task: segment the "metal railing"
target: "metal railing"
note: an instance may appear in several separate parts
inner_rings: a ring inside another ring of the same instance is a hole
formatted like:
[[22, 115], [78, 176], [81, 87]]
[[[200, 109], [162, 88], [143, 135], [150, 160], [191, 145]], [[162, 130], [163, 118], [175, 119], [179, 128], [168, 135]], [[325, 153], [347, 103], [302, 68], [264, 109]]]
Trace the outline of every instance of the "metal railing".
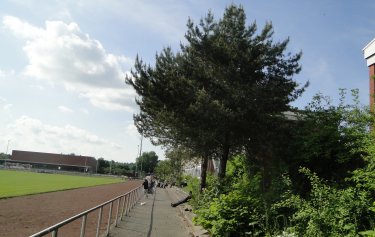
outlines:
[[[63, 221], [47, 228], [37, 233], [30, 236], [31, 237], [41, 237], [46, 235], [50, 233], [52, 237], [58, 237], [58, 232], [60, 228], [82, 217], [82, 221], [80, 233], [80, 237], [84, 237], [85, 235], [86, 223], [88, 214], [95, 211], [99, 209], [96, 230], [96, 237], [100, 237], [100, 230], [102, 219], [103, 212], [103, 208], [107, 205], [109, 205], [109, 210], [108, 221], [106, 229], [105, 236], [109, 235], [111, 225], [112, 217], [113, 205], [117, 200], [117, 207], [114, 225], [117, 226], [119, 221], [123, 219], [124, 216], [128, 214], [130, 210], [137, 202], [143, 194], [143, 186], [140, 186], [124, 194], [90, 209], [78, 214]], [[120, 210], [120, 205], [121, 207], [121, 213]]]

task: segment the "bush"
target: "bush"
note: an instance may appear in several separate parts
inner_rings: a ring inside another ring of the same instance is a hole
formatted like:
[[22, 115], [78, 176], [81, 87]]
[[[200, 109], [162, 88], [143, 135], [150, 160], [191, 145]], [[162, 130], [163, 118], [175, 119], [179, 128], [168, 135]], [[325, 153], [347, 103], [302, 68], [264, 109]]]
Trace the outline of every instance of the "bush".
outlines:
[[252, 196], [246, 195], [236, 190], [227, 194], [222, 194], [217, 198], [215, 198], [209, 203], [208, 208], [202, 208], [196, 211], [197, 216], [194, 220], [195, 222], [211, 232], [210, 233], [214, 236], [244, 236], [248, 235], [253, 236], [264, 236], [264, 225], [263, 227], [264, 217], [261, 213], [263, 213], [261, 201], [257, 198]]
[[227, 170], [227, 174], [225, 182], [225, 186], [219, 184], [218, 178], [210, 174], [207, 178], [207, 187], [201, 195], [195, 206], [196, 208], [194, 222], [209, 231], [212, 236], [265, 236], [267, 228], [267, 206], [262, 198], [260, 194], [260, 176], [256, 175], [249, 177], [243, 162], [244, 157], [240, 156], [236, 156], [228, 163]]
[[190, 175], [186, 175], [182, 178], [186, 181], [187, 185], [187, 186], [183, 188], [185, 192], [190, 193], [188, 192], [192, 192], [192, 197], [189, 201], [190, 205], [195, 206], [197, 206], [198, 202], [199, 198], [200, 200], [200, 195], [199, 191], [200, 187], [200, 180], [196, 177], [194, 177]]
[[292, 225], [287, 231], [293, 232], [301, 236], [358, 236], [360, 221], [364, 215], [368, 214], [369, 200], [368, 193], [351, 187], [344, 189], [338, 189], [327, 185], [313, 173], [303, 167], [300, 172], [307, 176], [310, 181], [312, 188], [308, 198], [304, 199], [299, 196], [288, 193], [287, 198], [273, 206], [275, 209], [284, 208], [288, 208], [296, 210], [290, 218]]

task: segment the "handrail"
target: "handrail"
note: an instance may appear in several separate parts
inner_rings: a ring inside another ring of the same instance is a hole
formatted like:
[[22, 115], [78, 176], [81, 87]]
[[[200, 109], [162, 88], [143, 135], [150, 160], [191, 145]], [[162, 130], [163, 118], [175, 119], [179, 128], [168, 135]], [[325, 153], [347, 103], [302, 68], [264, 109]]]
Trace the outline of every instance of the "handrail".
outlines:
[[142, 185], [137, 187], [126, 193], [116, 197], [110, 200], [78, 214], [45, 229], [41, 231], [30, 236], [31, 237], [40, 237], [50, 233], [52, 233], [51, 237], [57, 237], [59, 228], [60, 228], [82, 217], [83, 217], [82, 222], [81, 228], [80, 237], [85, 237], [85, 231], [87, 215], [95, 210], [99, 209], [99, 212], [97, 226], [97, 231], [96, 236], [98, 237], [101, 223], [103, 207], [111, 203], [109, 214], [107, 227], [106, 232], [106, 236], [108, 236], [110, 228], [112, 212], [113, 202], [118, 201], [116, 216], [115, 224], [117, 227], [118, 221], [118, 216], [121, 199], [123, 199], [122, 205], [121, 218], [125, 215], [127, 215], [130, 210], [136, 203], [139, 199], [141, 197]]

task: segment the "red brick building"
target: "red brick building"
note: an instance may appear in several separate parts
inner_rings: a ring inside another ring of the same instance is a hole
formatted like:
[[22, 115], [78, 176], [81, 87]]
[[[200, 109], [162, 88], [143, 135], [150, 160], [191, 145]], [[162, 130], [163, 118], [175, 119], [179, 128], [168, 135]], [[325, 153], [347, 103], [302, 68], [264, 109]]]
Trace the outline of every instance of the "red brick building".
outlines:
[[97, 169], [97, 161], [94, 157], [59, 154], [49, 153], [36, 152], [26, 151], [13, 150], [11, 160], [12, 163], [29, 164], [34, 168], [47, 169], [68, 171], [85, 172], [91, 172], [96, 173]]
[[372, 110], [374, 109], [375, 97], [375, 77], [374, 79], [375, 73], [375, 39], [374, 39], [363, 48], [364, 58], [366, 59], [368, 68], [369, 68], [369, 90], [370, 102], [370, 106]]

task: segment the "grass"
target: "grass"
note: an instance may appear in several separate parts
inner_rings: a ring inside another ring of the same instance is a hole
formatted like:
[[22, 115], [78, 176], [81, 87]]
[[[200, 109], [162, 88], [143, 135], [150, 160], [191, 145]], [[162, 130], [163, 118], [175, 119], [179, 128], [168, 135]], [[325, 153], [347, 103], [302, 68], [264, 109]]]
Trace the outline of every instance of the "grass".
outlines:
[[123, 181], [119, 178], [97, 177], [79, 176], [56, 174], [37, 173], [31, 172], [18, 171], [0, 170], [0, 198], [6, 198], [41, 193], [85, 187], [95, 186], [99, 185], [117, 183]]

